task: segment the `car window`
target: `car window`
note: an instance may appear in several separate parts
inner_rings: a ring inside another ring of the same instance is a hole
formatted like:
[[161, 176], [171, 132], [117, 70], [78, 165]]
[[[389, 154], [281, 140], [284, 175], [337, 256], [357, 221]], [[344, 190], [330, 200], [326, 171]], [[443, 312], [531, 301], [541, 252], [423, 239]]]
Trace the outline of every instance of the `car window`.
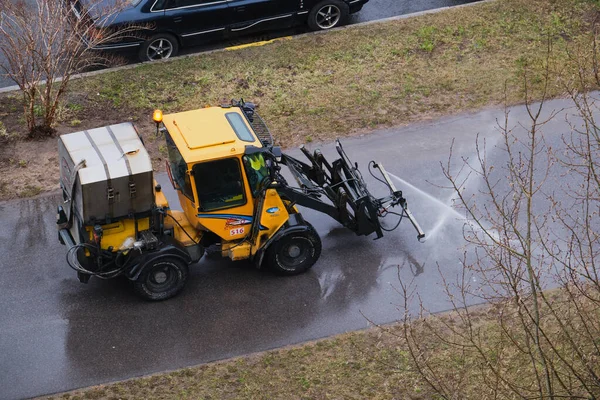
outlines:
[[167, 8], [169, 9], [187, 7], [204, 4], [205, 3], [212, 3], [216, 1], [214, 0], [169, 0], [168, 3]]
[[167, 0], [157, 0], [152, 7], [153, 12], [154, 11], [158, 11], [163, 10], [165, 9], [165, 5], [167, 2]]

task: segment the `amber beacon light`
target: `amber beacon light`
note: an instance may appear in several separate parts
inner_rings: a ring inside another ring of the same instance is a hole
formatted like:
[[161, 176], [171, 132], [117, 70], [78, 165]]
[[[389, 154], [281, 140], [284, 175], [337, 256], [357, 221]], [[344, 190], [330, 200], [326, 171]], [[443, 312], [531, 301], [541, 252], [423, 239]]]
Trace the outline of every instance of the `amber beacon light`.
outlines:
[[162, 111], [157, 109], [158, 110], [154, 110], [152, 118], [155, 123], [157, 124], [161, 123], [163, 119], [163, 115]]

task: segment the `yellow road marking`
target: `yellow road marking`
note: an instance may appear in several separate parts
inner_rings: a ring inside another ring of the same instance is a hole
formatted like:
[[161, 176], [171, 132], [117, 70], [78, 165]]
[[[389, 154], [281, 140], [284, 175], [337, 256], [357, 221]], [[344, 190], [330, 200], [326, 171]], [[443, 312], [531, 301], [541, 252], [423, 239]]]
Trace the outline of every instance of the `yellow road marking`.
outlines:
[[281, 40], [291, 40], [293, 36], [285, 36], [287, 37], [283, 37], [265, 41], [262, 41], [245, 44], [236, 46], [233, 46], [225, 48], [225, 50], [231, 51], [235, 50], [239, 50], [244, 48], [262, 46]]

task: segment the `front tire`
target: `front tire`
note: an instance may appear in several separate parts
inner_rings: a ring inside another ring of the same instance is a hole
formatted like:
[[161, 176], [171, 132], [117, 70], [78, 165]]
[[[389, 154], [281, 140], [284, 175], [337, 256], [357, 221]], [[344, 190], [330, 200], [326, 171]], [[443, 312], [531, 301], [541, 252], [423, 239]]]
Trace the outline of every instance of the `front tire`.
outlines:
[[152, 36], [152, 37], [144, 42], [139, 53], [139, 57], [141, 61], [154, 61], [171, 58], [177, 55], [179, 50], [179, 44], [176, 38], [170, 34], [163, 33]]
[[328, 30], [342, 25], [346, 23], [349, 17], [349, 8], [344, 2], [337, 0], [325, 0], [316, 5], [310, 12], [308, 16], [308, 25], [310, 29], [315, 31], [322, 30]]
[[156, 301], [166, 300], [176, 295], [184, 288], [188, 275], [188, 265], [176, 258], [163, 258], [152, 262], [146, 266], [138, 278], [134, 283], [134, 289], [136, 294], [147, 300]]
[[321, 239], [311, 225], [309, 230], [302, 232], [293, 232], [284, 236], [271, 245], [267, 251], [267, 259], [269, 267], [275, 274], [289, 276], [299, 274], [305, 272], [313, 266], [320, 256], [322, 247]]

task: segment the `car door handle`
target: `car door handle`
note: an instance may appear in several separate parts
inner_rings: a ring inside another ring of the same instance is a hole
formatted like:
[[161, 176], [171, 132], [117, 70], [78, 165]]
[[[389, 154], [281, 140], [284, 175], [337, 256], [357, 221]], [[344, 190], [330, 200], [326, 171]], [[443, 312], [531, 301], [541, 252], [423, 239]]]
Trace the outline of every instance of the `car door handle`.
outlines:
[[240, 7], [236, 7], [235, 10], [237, 12], [244, 12], [246, 10], [245, 6], [238, 6]]
[[182, 22], [182, 17], [175, 17], [174, 19], [173, 17], [173, 22], [177, 23]]

